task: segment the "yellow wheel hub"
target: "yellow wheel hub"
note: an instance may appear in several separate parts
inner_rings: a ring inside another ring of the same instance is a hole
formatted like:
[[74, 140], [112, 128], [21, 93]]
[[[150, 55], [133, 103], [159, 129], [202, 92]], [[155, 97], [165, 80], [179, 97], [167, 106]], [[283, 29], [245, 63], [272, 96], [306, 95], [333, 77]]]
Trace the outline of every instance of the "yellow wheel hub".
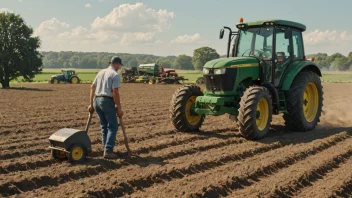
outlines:
[[56, 79], [54, 79], [53, 82], [54, 84], [58, 84], [58, 80]]
[[75, 160], [80, 160], [83, 156], [83, 152], [84, 154], [83, 148], [78, 146], [79, 147], [75, 147], [72, 151], [72, 159]]
[[196, 98], [196, 96], [192, 96], [187, 100], [186, 107], [186, 118], [189, 124], [193, 125], [194, 126], [198, 124], [201, 119], [201, 115], [192, 115], [191, 112], [191, 107], [195, 104], [197, 96]]
[[309, 82], [305, 88], [304, 94], [303, 97], [303, 109], [305, 118], [308, 122], [312, 122], [315, 118], [318, 111], [319, 101], [319, 97], [318, 90], [316, 86], [313, 82]]
[[260, 131], [264, 130], [267, 125], [269, 114], [269, 106], [267, 100], [265, 98], [261, 98], [258, 103], [257, 108], [257, 113], [259, 114], [256, 119], [256, 123], [257, 127]]
[[149, 84], [154, 84], [153, 80], [149, 80]]
[[78, 83], [78, 79], [75, 77], [74, 76], [71, 80], [71, 83], [74, 84]]

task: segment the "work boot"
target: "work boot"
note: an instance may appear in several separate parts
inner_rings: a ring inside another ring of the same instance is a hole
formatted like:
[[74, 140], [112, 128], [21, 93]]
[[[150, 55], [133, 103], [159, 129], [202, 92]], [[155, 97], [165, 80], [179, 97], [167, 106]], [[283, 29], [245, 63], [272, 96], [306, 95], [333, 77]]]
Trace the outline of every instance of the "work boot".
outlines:
[[118, 155], [113, 152], [109, 151], [104, 151], [104, 158], [109, 159], [117, 159], [118, 157]]

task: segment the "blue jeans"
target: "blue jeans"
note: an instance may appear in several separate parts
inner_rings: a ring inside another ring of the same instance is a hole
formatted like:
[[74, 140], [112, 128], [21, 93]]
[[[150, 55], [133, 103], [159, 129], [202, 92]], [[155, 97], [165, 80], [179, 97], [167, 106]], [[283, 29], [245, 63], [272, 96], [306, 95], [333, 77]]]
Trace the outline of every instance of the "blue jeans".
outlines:
[[98, 115], [100, 122], [102, 137], [102, 142], [104, 146], [105, 151], [112, 152], [115, 144], [116, 136], [118, 129], [118, 124], [115, 106], [114, 102], [112, 98], [100, 97], [96, 97], [93, 106]]

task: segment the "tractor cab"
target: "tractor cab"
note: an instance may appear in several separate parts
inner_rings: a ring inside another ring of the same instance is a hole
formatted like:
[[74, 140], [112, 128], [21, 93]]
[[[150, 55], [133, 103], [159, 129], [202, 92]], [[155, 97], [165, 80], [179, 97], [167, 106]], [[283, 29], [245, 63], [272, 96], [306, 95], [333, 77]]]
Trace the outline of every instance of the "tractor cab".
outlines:
[[305, 60], [303, 42], [302, 32], [306, 30], [306, 27], [302, 24], [294, 22], [282, 20], [254, 21], [256, 22], [243, 23], [243, 19], [240, 19], [240, 23], [236, 26], [239, 30], [233, 46], [232, 56], [237, 57], [256, 57], [260, 63], [261, 69], [261, 81], [267, 82], [271, 82], [275, 87], [279, 87], [282, 79], [282, 76], [285, 70], [292, 62], [301, 60], [301, 61]]
[[[220, 64], [212, 65], [212, 61], [204, 66], [204, 74], [208, 75], [208, 69], [214, 68], [237, 68], [242, 71], [247, 70], [251, 67], [258, 67], [258, 76], [252, 74], [252, 80], [257, 80], [261, 82], [268, 82], [276, 87], [280, 87], [283, 82], [282, 76], [289, 65], [296, 61], [305, 61], [302, 32], [306, 30], [306, 27], [302, 24], [284, 20], [270, 20], [254, 21], [246, 23], [243, 22], [243, 18], [241, 18], [239, 24], [237, 24], [238, 32], [233, 31], [228, 27], [224, 27], [220, 32], [220, 38], [221, 40], [224, 36], [225, 29], [229, 30], [227, 56], [220, 62]], [[209, 84], [209, 76], [205, 76], [205, 82]], [[232, 46], [231, 55], [230, 52], [231, 45]]]
[[65, 79], [68, 79], [72, 76], [77, 75], [75, 72], [75, 70], [61, 70], [62, 74], [64, 75]]

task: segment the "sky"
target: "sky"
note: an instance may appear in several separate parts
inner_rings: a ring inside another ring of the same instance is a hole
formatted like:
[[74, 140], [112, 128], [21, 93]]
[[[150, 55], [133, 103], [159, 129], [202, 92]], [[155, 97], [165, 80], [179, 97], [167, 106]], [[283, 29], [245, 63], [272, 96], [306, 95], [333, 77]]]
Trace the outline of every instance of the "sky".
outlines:
[[268, 19], [285, 19], [305, 24], [308, 28], [304, 33], [304, 41], [306, 54], [321, 52], [331, 54], [337, 52], [347, 55], [352, 49], [352, 26], [350, 25], [352, 0], [337, 0], [333, 1], [323, 0], [318, 1], [298, 0], [290, 1], [280, 0], [272, 0], [265, 2], [261, 0], [242, 1], [236, 0], [143, 0], [136, 1], [127, 0], [0, 0], [0, 11], [13, 12], [22, 16], [27, 24], [34, 29], [34, 35], [41, 37], [41, 51], [72, 51], [95, 52], [129, 53], [150, 54], [163, 56], [184, 54], [192, 55], [195, 48], [206, 46], [214, 48], [221, 55], [226, 54], [226, 45], [227, 39], [219, 40], [219, 30], [224, 26], [228, 26], [236, 30], [235, 26], [241, 16], [245, 21]]

